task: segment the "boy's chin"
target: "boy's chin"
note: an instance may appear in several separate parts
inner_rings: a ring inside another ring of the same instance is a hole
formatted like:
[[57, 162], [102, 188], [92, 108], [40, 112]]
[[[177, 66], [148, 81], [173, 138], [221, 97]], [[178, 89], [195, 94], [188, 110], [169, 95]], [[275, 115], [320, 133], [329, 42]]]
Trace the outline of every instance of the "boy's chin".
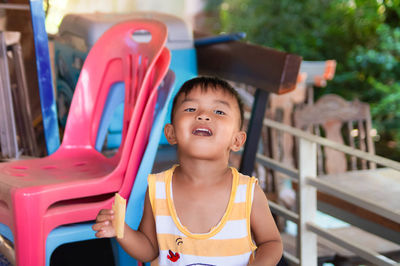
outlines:
[[186, 156], [194, 159], [203, 160], [211, 160], [209, 161], [222, 160], [225, 156], [228, 161], [229, 157], [230, 156], [226, 156], [219, 151], [217, 152], [213, 152], [212, 150], [208, 149], [209, 150], [197, 151], [193, 151], [189, 153], [186, 153]]

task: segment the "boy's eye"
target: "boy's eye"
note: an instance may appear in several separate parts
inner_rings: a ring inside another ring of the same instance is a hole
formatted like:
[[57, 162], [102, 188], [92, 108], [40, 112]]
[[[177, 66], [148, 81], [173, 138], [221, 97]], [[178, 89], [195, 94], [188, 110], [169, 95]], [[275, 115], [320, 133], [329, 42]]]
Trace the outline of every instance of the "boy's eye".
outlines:
[[225, 112], [224, 112], [220, 110], [215, 110], [214, 113], [218, 115], [225, 115]]
[[197, 109], [190, 107], [183, 110], [186, 112], [193, 112]]

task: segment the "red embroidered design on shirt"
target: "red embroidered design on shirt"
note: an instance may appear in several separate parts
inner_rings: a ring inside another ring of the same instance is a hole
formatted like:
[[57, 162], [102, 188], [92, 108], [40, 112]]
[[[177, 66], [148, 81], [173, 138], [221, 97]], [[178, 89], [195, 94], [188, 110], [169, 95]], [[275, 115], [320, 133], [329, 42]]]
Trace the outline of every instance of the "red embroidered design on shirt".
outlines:
[[169, 255], [167, 255], [167, 258], [173, 262], [176, 262], [180, 257], [180, 256], [178, 252], [174, 253], [170, 250], [169, 251]]

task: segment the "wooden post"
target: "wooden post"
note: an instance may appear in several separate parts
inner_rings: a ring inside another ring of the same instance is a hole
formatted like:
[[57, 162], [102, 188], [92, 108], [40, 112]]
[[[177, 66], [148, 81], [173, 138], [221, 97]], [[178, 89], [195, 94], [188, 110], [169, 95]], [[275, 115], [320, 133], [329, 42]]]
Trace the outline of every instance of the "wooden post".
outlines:
[[317, 266], [317, 238], [315, 234], [307, 229], [307, 223], [314, 221], [316, 215], [317, 203], [316, 188], [307, 184], [307, 178], [316, 178], [317, 169], [316, 159], [317, 161], [316, 143], [300, 138], [299, 141], [299, 182], [297, 198], [299, 214], [298, 235], [297, 239], [298, 243], [298, 256], [300, 259], [300, 265], [307, 266]]
[[[261, 133], [263, 124], [262, 123], [265, 113], [268, 100], [269, 93], [266, 91], [257, 88], [255, 95], [255, 100], [253, 104], [251, 120], [250, 121], [247, 132], [247, 137], [248, 141], [246, 141], [244, 149], [240, 166], [240, 173], [251, 176], [254, 168], [254, 164], [259, 142], [256, 140], [259, 140]], [[257, 141], [250, 141], [255, 140]]]

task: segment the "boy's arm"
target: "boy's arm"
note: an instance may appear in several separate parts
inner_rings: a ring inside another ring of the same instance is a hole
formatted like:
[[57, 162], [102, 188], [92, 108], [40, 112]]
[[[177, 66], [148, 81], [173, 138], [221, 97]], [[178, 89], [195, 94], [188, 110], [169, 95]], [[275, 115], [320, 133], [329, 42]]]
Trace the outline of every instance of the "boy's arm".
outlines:
[[133, 230], [125, 223], [125, 232], [124, 238], [120, 239], [117, 238], [117, 240], [124, 250], [133, 257], [140, 261], [147, 262], [151, 261], [158, 257], [159, 252], [156, 234], [155, 223], [151, 206], [148, 193], [148, 189], [146, 192], [144, 207], [144, 211], [143, 215], [138, 231]]
[[[124, 234], [124, 238], [116, 238], [119, 243], [128, 254], [140, 261], [146, 262], [154, 260], [158, 256], [159, 250], [156, 236], [155, 223], [147, 190], [145, 200], [143, 217], [138, 230], [134, 230], [125, 223]], [[98, 231], [96, 234], [97, 237], [115, 237], [115, 231], [112, 227], [111, 223], [113, 216], [112, 210], [102, 210], [97, 217], [96, 223], [93, 227], [94, 231]]]
[[254, 262], [250, 265], [273, 265], [275, 266], [279, 261], [282, 255], [283, 248], [280, 235], [272, 215], [269, 208], [267, 199], [264, 193], [257, 183], [255, 186], [254, 196], [250, 220], [252, 233], [257, 246], [256, 254]]

